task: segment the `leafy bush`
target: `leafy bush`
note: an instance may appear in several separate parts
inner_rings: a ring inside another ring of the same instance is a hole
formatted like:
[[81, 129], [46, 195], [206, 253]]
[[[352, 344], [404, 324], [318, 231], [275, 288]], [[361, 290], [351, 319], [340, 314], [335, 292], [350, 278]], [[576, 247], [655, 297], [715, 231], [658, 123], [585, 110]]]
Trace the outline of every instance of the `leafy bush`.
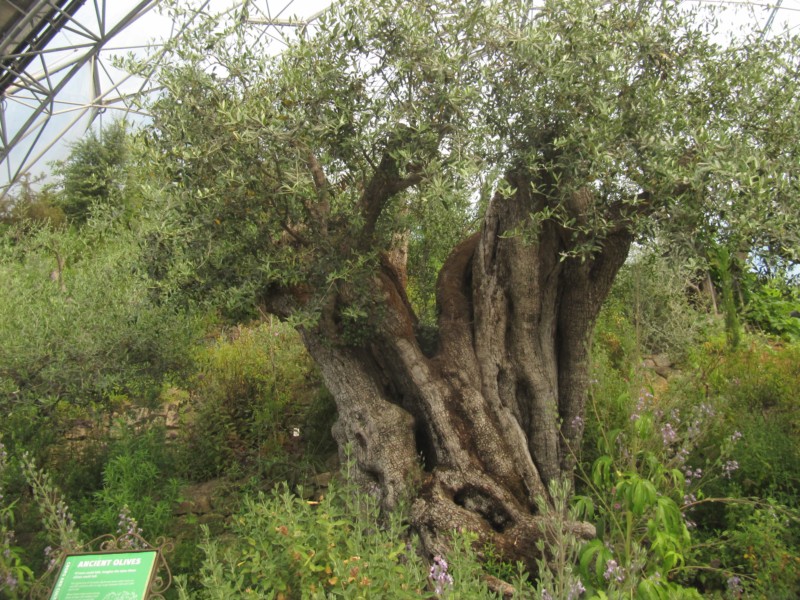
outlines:
[[109, 450], [109, 458], [103, 469], [103, 486], [92, 497], [80, 503], [82, 510], [80, 517], [85, 531], [95, 536], [114, 531], [120, 520], [123, 510], [141, 526], [141, 535], [149, 541], [167, 533], [173, 516], [173, 509], [179, 497], [179, 482], [173, 475], [173, 468], [164, 445], [164, 432], [156, 428], [152, 428], [146, 432], [133, 437], [129, 434]]
[[[619, 344], [629, 351], [633, 349], [640, 354], [669, 353], [674, 360], [681, 360], [710, 323], [701, 306], [697, 307], [690, 302], [689, 292], [693, 287], [692, 280], [695, 269], [692, 262], [663, 256], [657, 248], [642, 248], [619, 272], [603, 311], [611, 314], [614, 324], [611, 328], [603, 327], [604, 320], [602, 316], [598, 328], [601, 336], [604, 330], [617, 331], [626, 335], [617, 337]], [[605, 323], [610, 323], [607, 317]]]
[[[200, 368], [194, 392], [194, 414], [190, 417], [184, 432], [185, 470], [188, 476], [198, 480], [214, 477], [232, 469], [242, 469], [266, 479], [297, 476], [297, 459], [302, 450], [303, 438], [312, 440], [316, 449], [324, 452], [331, 449], [329, 428], [332, 415], [330, 397], [324, 393], [319, 377], [296, 332], [287, 325], [275, 320], [249, 328], [240, 326], [218, 337], [201, 352], [198, 361]], [[319, 415], [328, 417], [320, 422]]]
[[725, 526], [702, 537], [697, 548], [697, 559], [713, 567], [698, 572], [696, 580], [707, 589], [727, 589], [732, 597], [786, 600], [797, 598], [800, 592], [800, 512], [772, 501], [742, 501], [725, 504]]
[[58, 198], [58, 204], [71, 222], [80, 224], [85, 223], [90, 216], [93, 207], [100, 205], [114, 206], [118, 211], [124, 204], [124, 193], [129, 152], [129, 141], [125, 121], [116, 121], [109, 126], [98, 131], [92, 129], [73, 146], [69, 156], [65, 161], [56, 164], [56, 174], [60, 177], [62, 190]]
[[[7, 386], [14, 384], [20, 393], [30, 392], [42, 396], [101, 397], [121, 389], [142, 390], [160, 386], [158, 375], [187, 366], [187, 349], [194, 333], [190, 323], [167, 307], [154, 304], [149, 296], [147, 279], [137, 271], [135, 242], [120, 231], [101, 232], [116, 237], [99, 247], [91, 247], [104, 241], [41, 229], [30, 237], [22, 247], [0, 246], [0, 272], [6, 284], [1, 292], [0, 331], [2, 338], [2, 374]], [[53, 276], [61, 279], [63, 288], [51, 280], [51, 273], [59, 269], [59, 261], [64, 269]]]
[[779, 497], [797, 506], [800, 493], [800, 448], [797, 443], [797, 434], [800, 429], [800, 404], [797, 399], [798, 387], [800, 380], [800, 345], [779, 346], [757, 337], [752, 337], [735, 351], [724, 353], [719, 344], [709, 343], [700, 348], [696, 354], [694, 362], [705, 374], [701, 381], [695, 381], [696, 387], [706, 386], [710, 396], [719, 398], [730, 429], [736, 429], [742, 433], [742, 441], [737, 445], [731, 458], [736, 461], [738, 468], [730, 477], [717, 482], [717, 492], [723, 495], [730, 493], [761, 497]]
[[233, 542], [228, 543], [207, 537], [202, 546], [207, 556], [198, 577], [203, 588], [192, 595], [185, 579], [179, 584], [182, 598], [325, 598], [330, 596], [349, 598], [420, 598], [440, 596], [450, 598], [491, 598], [469, 538], [456, 536], [449, 561], [439, 556], [430, 569], [414, 550], [414, 538], [409, 537], [402, 510], [381, 519], [373, 496], [358, 491], [347, 482], [340, 486], [335, 482], [320, 502], [304, 500], [290, 493], [286, 486], [269, 494], [247, 499], [243, 509], [232, 523]]
[[628, 391], [642, 381], [629, 353], [621, 353], [616, 366], [609, 357], [612, 348], [603, 337], [594, 349], [593, 381], [586, 424], [578, 504], [597, 525], [599, 538], [585, 546], [581, 558], [583, 581], [588, 589], [614, 597], [623, 592], [644, 597], [683, 597], [691, 586], [710, 596], [795, 598], [798, 584], [797, 554], [800, 523], [797, 519], [799, 457], [795, 434], [800, 428], [797, 398], [800, 358], [797, 347], [748, 336], [733, 350], [721, 335], [689, 349], [683, 371], [677, 371], [655, 391], [646, 387], [633, 397]]
[[20, 598], [24, 596], [33, 579], [33, 572], [23, 561], [22, 550], [16, 543], [16, 535], [14, 529], [14, 501], [8, 502], [3, 496], [8, 455], [4, 445], [0, 441], [0, 584], [10, 598]]
[[713, 417], [713, 412], [705, 407], [687, 419], [681, 419], [680, 409], [660, 405], [650, 392], [643, 391], [630, 411], [624, 428], [609, 430], [600, 428], [600, 437], [594, 441], [601, 447], [601, 454], [592, 464], [581, 467], [580, 481], [587, 494], [576, 498], [583, 517], [594, 520], [598, 529], [598, 538], [586, 544], [581, 553], [580, 564], [583, 581], [591, 591], [606, 593], [613, 597], [620, 594], [648, 597], [698, 598], [696, 592], [679, 584], [675, 579], [685, 566], [691, 550], [690, 522], [684, 513], [685, 506], [691, 504], [691, 494], [699, 492], [693, 479], [694, 473], [703, 471], [689, 466], [689, 460], [708, 424], [702, 417]]
[[[0, 278], [4, 283], [0, 291], [0, 407], [13, 423], [19, 411], [28, 423], [28, 436], [37, 437], [38, 419], [52, 415], [59, 403], [108, 406], [113, 396], [128, 395], [140, 401], [155, 400], [168, 373], [185, 370], [191, 362], [190, 350], [197, 334], [197, 319], [152, 298], [149, 279], [137, 268], [138, 245], [131, 232], [117, 228], [89, 224], [82, 235], [42, 228], [28, 234], [19, 242], [14, 242], [10, 234], [0, 238]], [[25, 447], [32, 439], [20, 438]], [[49, 423], [55, 427], [63, 427], [64, 423]]]
[[759, 327], [762, 331], [776, 335], [788, 341], [800, 342], [800, 318], [794, 316], [800, 309], [800, 288], [796, 285], [792, 287], [788, 286], [785, 281], [775, 279], [760, 283], [751, 279], [747, 288], [748, 296], [745, 311], [745, 318], [751, 323]]

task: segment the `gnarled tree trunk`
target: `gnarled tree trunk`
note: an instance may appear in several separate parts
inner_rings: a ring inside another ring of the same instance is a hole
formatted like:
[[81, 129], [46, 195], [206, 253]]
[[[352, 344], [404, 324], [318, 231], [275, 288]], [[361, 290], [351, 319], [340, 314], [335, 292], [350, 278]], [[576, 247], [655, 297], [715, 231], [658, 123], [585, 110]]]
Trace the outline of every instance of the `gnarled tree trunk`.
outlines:
[[[385, 301], [386, 313], [369, 342], [357, 347], [330, 343], [336, 324], [323, 322], [316, 329], [303, 331], [304, 339], [338, 405], [339, 417], [333, 432], [340, 446], [351, 444], [360, 481], [378, 493], [389, 510], [404, 496], [413, 495], [412, 520], [429, 552], [441, 551], [442, 535], [463, 527], [477, 533], [481, 542], [492, 542], [506, 557], [535, 567], [536, 541], [547, 534], [536, 514], [536, 497], [547, 496], [547, 482], [572, 473], [574, 450], [582, 435], [582, 417], [588, 385], [588, 339], [599, 308], [627, 254], [632, 236], [623, 229], [606, 237], [601, 251], [586, 259], [562, 259], [562, 254], [575, 239], [555, 221], [544, 221], [533, 240], [509, 233], [529, 224], [530, 215], [544, 207], [545, 198], [532, 194], [529, 180], [509, 178], [516, 190], [511, 198], [494, 197], [480, 231], [455, 248], [439, 275], [437, 298], [440, 312], [437, 350], [427, 356], [415, 337], [415, 318], [405, 294], [404, 264], [394, 264], [388, 255], [376, 280]], [[574, 529], [581, 538], [593, 535], [593, 527], [577, 522]]]

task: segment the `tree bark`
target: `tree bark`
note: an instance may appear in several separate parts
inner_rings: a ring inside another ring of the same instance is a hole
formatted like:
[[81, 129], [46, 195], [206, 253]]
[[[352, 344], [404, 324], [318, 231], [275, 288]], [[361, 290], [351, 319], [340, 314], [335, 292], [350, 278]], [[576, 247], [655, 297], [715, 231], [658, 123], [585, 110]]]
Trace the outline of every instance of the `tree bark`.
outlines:
[[[341, 448], [350, 445], [360, 483], [378, 495], [386, 509], [394, 509], [403, 498], [412, 499], [412, 521], [429, 553], [443, 552], [449, 532], [466, 529], [478, 534], [478, 544], [491, 543], [509, 560], [520, 560], [533, 570], [539, 557], [536, 542], [548, 534], [545, 520], [537, 514], [536, 497], [548, 497], [548, 482], [571, 474], [583, 427], [582, 419], [588, 386], [588, 340], [596, 317], [616, 273], [626, 258], [632, 237], [624, 229], [607, 235], [599, 252], [585, 259], [561, 258], [574, 239], [562, 225], [545, 219], [533, 239], [509, 233], [530, 226], [531, 215], [543, 207], [546, 199], [533, 193], [529, 180], [509, 178], [516, 190], [511, 198], [495, 197], [487, 211], [480, 231], [455, 248], [439, 274], [437, 298], [439, 313], [437, 350], [427, 356], [415, 337], [415, 316], [405, 294], [405, 269], [387, 254], [375, 282], [386, 310], [368, 342], [358, 346], [336, 344], [333, 340], [340, 328], [332, 312], [315, 328], [303, 331], [304, 340], [337, 403], [339, 416], [333, 432]], [[590, 524], [575, 523], [571, 526], [580, 538], [595, 534]]]

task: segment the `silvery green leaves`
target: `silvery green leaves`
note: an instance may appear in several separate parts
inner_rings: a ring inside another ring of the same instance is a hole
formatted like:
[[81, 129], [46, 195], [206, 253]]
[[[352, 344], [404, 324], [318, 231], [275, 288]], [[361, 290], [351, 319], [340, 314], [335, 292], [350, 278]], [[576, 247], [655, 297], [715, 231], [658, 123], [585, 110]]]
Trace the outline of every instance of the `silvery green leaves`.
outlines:
[[[554, 223], [563, 238], [562, 258], [588, 259], [601, 252], [607, 236], [623, 228], [651, 236], [658, 223], [678, 222], [709, 235], [737, 236], [754, 246], [781, 245], [798, 234], [797, 178], [793, 173], [798, 141], [796, 40], [784, 38], [766, 43], [740, 38], [724, 48], [711, 39], [716, 25], [674, 2], [547, 2], [535, 11], [523, 0], [452, 4], [433, 0], [337, 3], [313, 26], [286, 37], [286, 49], [279, 54], [259, 41], [241, 20], [210, 21], [194, 29], [170, 60], [157, 68], [166, 93], [154, 102], [152, 138], [167, 180], [182, 199], [182, 219], [198, 226], [190, 249], [209, 272], [202, 289], [222, 271], [227, 293], [241, 287], [243, 297], [301, 283], [321, 291], [330, 273], [347, 271], [355, 255], [374, 256], [391, 249], [407, 230], [445, 240], [461, 234], [476, 206], [484, 207], [487, 194], [499, 200], [515, 192], [502, 182], [513, 170], [515, 186], [532, 193], [530, 231], [518, 231], [533, 240], [544, 222]], [[452, 216], [453, 232], [416, 223], [433, 198]]]

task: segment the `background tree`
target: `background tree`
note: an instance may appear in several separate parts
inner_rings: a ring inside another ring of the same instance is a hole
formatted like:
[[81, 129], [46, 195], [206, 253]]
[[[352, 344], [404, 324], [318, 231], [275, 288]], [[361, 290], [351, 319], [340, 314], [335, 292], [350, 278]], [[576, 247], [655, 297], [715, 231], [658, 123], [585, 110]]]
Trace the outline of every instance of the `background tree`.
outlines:
[[[722, 48], [708, 38], [714, 27], [671, 2], [548, 2], [536, 12], [524, 1], [455, 4], [429, 0], [385, 2], [334, 5], [314, 33], [304, 32], [278, 57], [269, 57], [238, 23], [205, 23], [173, 49], [175, 59], [159, 71], [165, 94], [154, 102], [150, 146], [162, 179], [150, 188], [175, 209], [174, 218], [183, 233], [168, 249], [178, 263], [193, 260], [194, 271], [181, 271], [184, 287], [240, 316], [258, 306], [296, 324], [336, 400], [340, 417], [333, 431], [341, 446], [352, 445], [359, 476], [391, 509], [404, 497], [413, 496], [412, 519], [429, 550], [436, 549], [442, 532], [468, 527], [509, 557], [535, 565], [538, 539], [544, 535], [536, 508], [550, 481], [569, 475], [582, 430], [588, 375], [588, 341], [599, 309], [636, 236], [648, 234], [680, 210], [703, 222], [734, 229], [776, 218], [796, 232], [798, 121], [796, 40], [739, 41]], [[420, 295], [407, 293], [438, 260], [436, 331], [419, 329]], [[472, 222], [475, 229], [440, 259], [445, 243], [463, 233]], [[435, 249], [429, 260], [408, 259], [408, 249]], [[575, 523], [575, 532], [591, 536], [591, 527]]]
[[65, 216], [63, 212], [57, 205], [57, 198], [51, 186], [45, 186], [41, 189], [37, 189], [36, 185], [39, 181], [32, 179], [30, 175], [25, 175], [14, 192], [9, 194], [0, 201], [0, 224], [5, 227], [25, 221], [31, 223], [48, 224], [54, 227], [61, 227], [65, 221]]
[[116, 121], [99, 131], [89, 130], [84, 137], [74, 144], [68, 158], [62, 163], [56, 165], [55, 173], [59, 176], [61, 185], [59, 205], [71, 222], [81, 224], [87, 220], [94, 205], [101, 205], [113, 208], [119, 211], [122, 207], [124, 186], [126, 181], [129, 146], [126, 122]]

